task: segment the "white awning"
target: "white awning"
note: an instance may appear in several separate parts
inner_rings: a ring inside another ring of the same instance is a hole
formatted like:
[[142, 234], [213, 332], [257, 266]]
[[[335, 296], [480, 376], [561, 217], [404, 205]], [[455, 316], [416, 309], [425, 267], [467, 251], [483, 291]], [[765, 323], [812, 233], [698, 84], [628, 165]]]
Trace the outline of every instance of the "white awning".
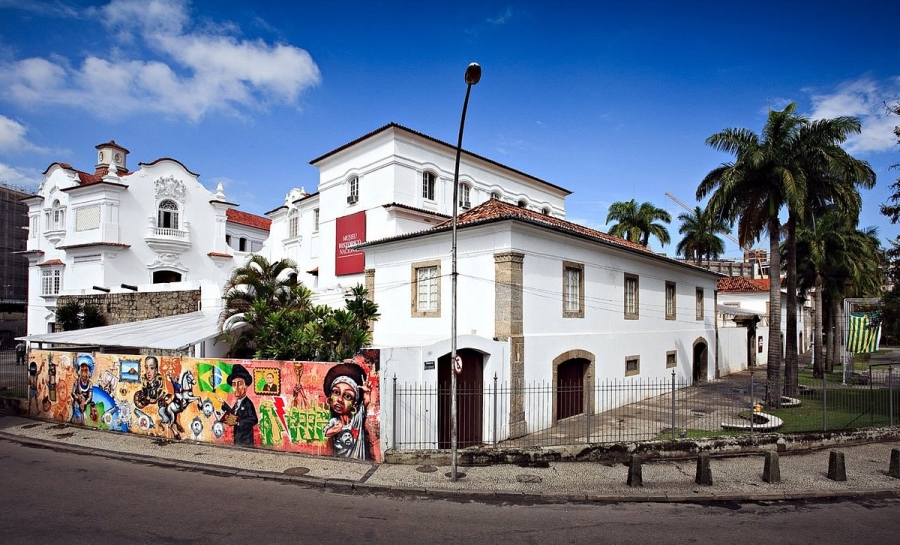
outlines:
[[168, 350], [178, 350], [215, 337], [219, 334], [218, 325], [218, 313], [199, 311], [185, 314], [127, 323], [85, 329], [51, 333], [30, 335], [18, 338], [34, 343], [48, 343], [87, 346], [145, 348]]

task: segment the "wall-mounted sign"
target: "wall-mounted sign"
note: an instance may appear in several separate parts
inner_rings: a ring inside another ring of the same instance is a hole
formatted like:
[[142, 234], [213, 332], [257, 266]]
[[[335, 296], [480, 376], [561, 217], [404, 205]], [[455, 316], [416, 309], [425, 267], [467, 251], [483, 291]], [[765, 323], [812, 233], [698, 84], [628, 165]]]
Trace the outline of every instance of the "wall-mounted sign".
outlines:
[[366, 241], [366, 219], [365, 210], [358, 213], [342, 217], [336, 218], [335, 271], [336, 276], [362, 273], [365, 268], [365, 256], [364, 252], [350, 248], [354, 245]]
[[424, 364], [424, 369], [427, 370], [434, 370], [435, 368], [435, 361], [431, 360], [433, 361], [425, 361]]

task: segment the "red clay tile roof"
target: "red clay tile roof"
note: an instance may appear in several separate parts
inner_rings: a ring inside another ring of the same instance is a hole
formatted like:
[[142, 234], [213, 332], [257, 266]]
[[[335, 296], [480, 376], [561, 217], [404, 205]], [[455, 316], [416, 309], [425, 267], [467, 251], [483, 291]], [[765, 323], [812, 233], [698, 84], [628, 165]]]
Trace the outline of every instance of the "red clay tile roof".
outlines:
[[101, 143], [94, 147], [98, 150], [103, 147], [113, 147], [118, 149], [126, 153], [131, 153], [127, 149], [118, 144], [113, 140], [111, 140], [107, 143]]
[[751, 279], [740, 276], [734, 276], [732, 277], [720, 278], [717, 282], [717, 290], [721, 292], [765, 292], [769, 291], [770, 285], [769, 279]]
[[[101, 182], [103, 178], [108, 172], [108, 167], [101, 167], [96, 169], [95, 173], [91, 174], [74, 168], [69, 164], [61, 162], [55, 162], [50, 164], [43, 174], [45, 175], [55, 164], [66, 170], [75, 172], [78, 177], [80, 185], [90, 185], [96, 183]], [[120, 168], [117, 168], [117, 176], [124, 176], [130, 174], [128, 170]]]
[[235, 223], [255, 228], [266, 230], [270, 230], [272, 220], [268, 218], [251, 214], [234, 209], [227, 209], [226, 214], [227, 220]]
[[58, 266], [60, 265], [65, 266], [64, 262], [58, 259], [53, 259], [42, 263], [38, 264], [39, 267], [50, 266]]
[[[542, 224], [591, 237], [632, 249], [653, 254], [650, 249], [639, 244], [570, 222], [511, 204], [495, 199], [490, 200], [458, 215], [457, 226], [501, 219], [523, 219], [535, 223]], [[452, 223], [452, 219], [440, 224], [434, 228], [450, 227]]]

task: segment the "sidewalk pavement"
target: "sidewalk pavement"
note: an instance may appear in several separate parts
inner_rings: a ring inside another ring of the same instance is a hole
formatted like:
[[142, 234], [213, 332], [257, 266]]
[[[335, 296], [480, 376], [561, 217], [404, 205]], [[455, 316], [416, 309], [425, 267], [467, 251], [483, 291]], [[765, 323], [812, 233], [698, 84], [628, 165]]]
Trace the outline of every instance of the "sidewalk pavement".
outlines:
[[[104, 431], [13, 416], [0, 416], [0, 439], [67, 452], [111, 458], [218, 475], [275, 480], [333, 492], [427, 497], [465, 501], [501, 502], [521, 504], [575, 502], [719, 502], [813, 499], [900, 497], [900, 479], [888, 476], [892, 449], [900, 449], [900, 442], [868, 444], [779, 456], [781, 482], [772, 484], [763, 481], [764, 455], [711, 457], [712, 486], [695, 485], [697, 459], [645, 461], [642, 465], [643, 487], [627, 486], [628, 467], [623, 464], [602, 464], [586, 462], [550, 462], [547, 467], [523, 467], [512, 465], [458, 467], [459, 478], [455, 483], [448, 478], [449, 467], [384, 464], [191, 442], [172, 441], [139, 435]], [[827, 478], [831, 450], [844, 453], [847, 480], [841, 483]]]

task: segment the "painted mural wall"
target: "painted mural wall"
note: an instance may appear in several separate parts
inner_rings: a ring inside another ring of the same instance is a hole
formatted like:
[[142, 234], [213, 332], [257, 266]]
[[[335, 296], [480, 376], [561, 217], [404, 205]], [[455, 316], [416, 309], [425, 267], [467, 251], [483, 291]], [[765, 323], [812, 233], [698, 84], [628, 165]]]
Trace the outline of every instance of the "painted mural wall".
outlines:
[[115, 431], [311, 454], [381, 461], [378, 415], [380, 411], [379, 350], [364, 350], [353, 359], [341, 363], [291, 362], [170, 357], [151, 355], [117, 355], [34, 350], [29, 355], [29, 384], [26, 411], [31, 416]]

